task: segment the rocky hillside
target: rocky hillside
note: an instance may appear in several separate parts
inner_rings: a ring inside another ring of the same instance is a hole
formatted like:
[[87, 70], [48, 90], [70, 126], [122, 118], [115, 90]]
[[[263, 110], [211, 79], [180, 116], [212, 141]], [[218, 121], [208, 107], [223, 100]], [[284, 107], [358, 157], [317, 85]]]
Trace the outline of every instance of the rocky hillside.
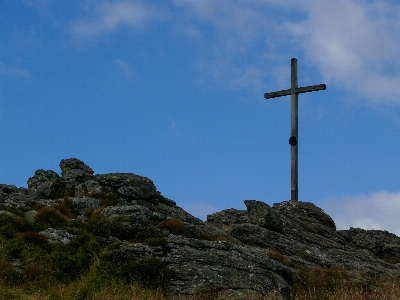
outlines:
[[308, 276], [316, 270], [341, 272], [341, 279], [373, 288], [377, 280], [387, 275], [400, 276], [400, 238], [386, 231], [355, 229], [337, 231], [333, 219], [312, 203], [287, 201], [270, 206], [257, 200], [245, 200], [246, 210], [228, 209], [209, 215], [206, 223], [189, 214], [159, 192], [150, 179], [130, 173], [94, 174], [93, 170], [78, 159], [73, 158], [60, 161], [61, 176], [50, 170], [37, 170], [28, 181], [28, 188], [20, 188], [10, 185], [0, 185], [0, 275], [3, 281], [20, 280], [30, 280], [36, 276], [50, 276], [56, 280], [68, 280], [88, 271], [96, 263], [115, 277], [119, 276], [127, 280], [137, 280], [150, 287], [163, 288], [170, 295], [180, 294], [189, 295], [213, 291], [225, 298], [233, 299], [254, 298], [275, 295], [276, 299], [288, 298], [294, 285], [306, 284]]

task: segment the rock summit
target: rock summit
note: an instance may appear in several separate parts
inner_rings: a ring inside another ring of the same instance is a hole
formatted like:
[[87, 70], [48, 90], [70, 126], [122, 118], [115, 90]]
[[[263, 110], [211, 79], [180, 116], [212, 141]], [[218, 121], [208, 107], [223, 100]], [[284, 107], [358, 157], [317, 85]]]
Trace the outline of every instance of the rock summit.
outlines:
[[[12, 185], [0, 184], [0, 224], [3, 241], [18, 236], [28, 243], [34, 234], [43, 237], [44, 243], [64, 247], [81, 239], [83, 232], [100, 245], [97, 254], [106, 262], [123, 265], [152, 260], [159, 262], [163, 273], [169, 295], [194, 295], [206, 292], [214, 292], [226, 299], [256, 299], [274, 295], [276, 299], [289, 299], [294, 284], [304, 284], [307, 275], [316, 270], [341, 270], [344, 280], [373, 287], [376, 279], [389, 274], [395, 276], [400, 276], [400, 238], [386, 231], [357, 229], [337, 230], [332, 218], [312, 203], [287, 201], [271, 205], [255, 200], [244, 200], [247, 210], [228, 209], [209, 215], [205, 222], [193, 216], [162, 195], [150, 179], [131, 173], [94, 174], [93, 170], [78, 158], [62, 159], [60, 164], [61, 176], [51, 170], [37, 170], [28, 181], [28, 188], [18, 188]], [[0, 259], [14, 266], [17, 272], [25, 272], [35, 259], [21, 253], [7, 254]], [[79, 270], [84, 273], [90, 266]], [[49, 268], [34, 262], [42, 268]]]

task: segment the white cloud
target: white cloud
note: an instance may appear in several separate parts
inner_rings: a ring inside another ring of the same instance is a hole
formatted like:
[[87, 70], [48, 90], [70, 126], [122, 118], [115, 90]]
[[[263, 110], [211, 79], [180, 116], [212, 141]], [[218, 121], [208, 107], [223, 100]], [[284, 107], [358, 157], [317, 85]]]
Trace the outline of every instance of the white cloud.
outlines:
[[85, 16], [85, 18], [75, 22], [72, 27], [73, 32], [78, 35], [85, 37], [92, 36], [114, 31], [121, 26], [127, 26], [135, 28], [139, 28], [151, 21], [160, 21], [163, 17], [163, 13], [162, 9], [142, 4], [138, 2], [119, 1], [117, 2], [104, 2], [98, 3], [94, 9], [94, 15], [90, 21]]
[[367, 229], [386, 230], [400, 236], [400, 225], [399, 221], [400, 215], [400, 192], [396, 193], [382, 191], [369, 194], [368, 195], [348, 196], [341, 199], [326, 199], [318, 203], [334, 220], [338, 229], [348, 229], [351, 227]]
[[[265, 77], [274, 78], [272, 70], [282, 68], [278, 61], [283, 57], [299, 55], [299, 51], [305, 53], [305, 59], [323, 75], [323, 82], [335, 87], [347, 89], [357, 98], [369, 104], [400, 104], [400, 60], [400, 5], [393, 2], [344, 0], [338, 1], [314, 1], [310, 0], [284, 1], [219, 1], [205, 0], [201, 1], [173, 0], [174, 5], [184, 11], [188, 16], [185, 21], [198, 38], [202, 37], [211, 50], [207, 58], [198, 64], [210, 72], [213, 77], [220, 80], [231, 81], [235, 86], [244, 79], [242, 86], [251, 86], [258, 90], [260, 81], [267, 82]], [[255, 65], [256, 55], [259, 55], [259, 61]]]
[[0, 61], [0, 74], [9, 76], [13, 76], [25, 78], [30, 78], [30, 74], [27, 69], [11, 66]]
[[271, 83], [271, 78], [281, 80], [279, 71], [288, 65], [288, 57], [304, 57], [311, 67], [319, 71], [322, 75], [321, 82], [340, 89], [347, 89], [353, 97], [370, 104], [400, 104], [400, 16], [400, 4], [386, 1], [366, 1], [350, 0], [328, 1], [296, 0], [292, 1], [256, 0], [221, 1], [205, 0], [200, 1], [182, 0], [173, 0], [170, 9], [144, 1], [110, 1], [94, 2], [91, 12], [75, 22], [72, 27], [75, 37], [86, 38], [116, 31], [121, 28], [141, 28], [151, 22], [168, 22], [178, 33], [198, 42], [199, 50], [196, 65], [201, 69], [230, 88], [237, 87], [251, 88], [258, 93], [267, 89], [269, 83], [274, 86], [280, 82]]
[[298, 1], [305, 4], [307, 15], [306, 20], [286, 23], [285, 26], [293, 36], [298, 44], [304, 49], [307, 59], [312, 62], [320, 69], [325, 81], [355, 92], [358, 96], [373, 104], [400, 104], [400, 91], [398, 87], [400, 83], [400, 5], [381, 1], [370, 2], [358, 1]]

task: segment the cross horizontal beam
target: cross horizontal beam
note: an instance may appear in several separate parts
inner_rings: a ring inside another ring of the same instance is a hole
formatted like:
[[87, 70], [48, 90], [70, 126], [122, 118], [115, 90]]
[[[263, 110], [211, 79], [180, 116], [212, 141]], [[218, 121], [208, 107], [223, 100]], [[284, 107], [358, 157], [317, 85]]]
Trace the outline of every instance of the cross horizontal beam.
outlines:
[[[294, 93], [296, 94], [310, 92], [314, 91], [325, 90], [326, 89], [326, 85], [324, 84], [321, 84], [317, 85], [309, 86], [297, 88], [296, 87]], [[268, 99], [278, 97], [284, 96], [291, 95], [291, 89], [286, 89], [288, 90], [283, 90], [275, 92], [267, 93], [264, 94], [264, 98]]]

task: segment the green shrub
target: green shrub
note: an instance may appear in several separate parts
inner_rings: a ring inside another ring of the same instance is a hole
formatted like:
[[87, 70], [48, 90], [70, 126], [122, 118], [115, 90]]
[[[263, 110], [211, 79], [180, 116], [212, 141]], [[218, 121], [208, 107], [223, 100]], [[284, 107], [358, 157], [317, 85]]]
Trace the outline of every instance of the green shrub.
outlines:
[[44, 248], [44, 247], [48, 246], [48, 238], [44, 235], [36, 232], [28, 231], [26, 232], [20, 233], [16, 233], [15, 235], [16, 239], [22, 240], [22, 241], [34, 244], [40, 246]]
[[70, 222], [70, 219], [62, 213], [55, 207], [42, 207], [36, 214], [34, 225], [35, 228], [39, 231], [39, 230], [43, 230], [49, 228], [59, 228], [68, 226]]
[[77, 237], [68, 244], [59, 243], [54, 245], [49, 257], [55, 278], [62, 281], [73, 279], [89, 270], [96, 257], [99, 253], [101, 248], [94, 236], [82, 230], [77, 236]]
[[176, 272], [168, 268], [165, 263], [158, 259], [154, 258], [143, 258], [136, 261], [129, 262], [123, 265], [121, 269], [121, 275], [128, 282], [136, 281], [151, 289], [166, 289], [169, 285], [170, 280], [176, 277]]
[[181, 234], [185, 233], [186, 229], [184, 224], [181, 220], [177, 219], [169, 219], [160, 222], [156, 225], [161, 229], [165, 229], [169, 231], [170, 233], [175, 234]]
[[48, 269], [47, 269], [43, 266], [36, 263], [32, 263], [27, 265], [26, 265], [22, 275], [24, 282], [38, 283], [39, 282], [46, 281], [50, 279], [50, 274]]
[[20, 272], [16, 271], [15, 267], [10, 263], [8, 262], [0, 261], [0, 282], [8, 286], [15, 286], [21, 283], [22, 279], [22, 276]]
[[109, 192], [102, 195], [98, 198], [99, 201], [101, 206], [103, 207], [114, 206], [119, 197], [117, 195]]
[[2, 259], [10, 260], [17, 259], [21, 259], [23, 251], [25, 250], [27, 245], [21, 240], [13, 239], [5, 241], [4, 242], [1, 249], [1, 253]]
[[75, 216], [75, 213], [73, 207], [73, 201], [71, 197], [65, 196], [62, 202], [53, 206], [58, 211], [65, 216], [71, 218]]
[[150, 246], [164, 246], [168, 245], [168, 241], [163, 237], [153, 237], [149, 238], [146, 238], [144, 241], [144, 243], [148, 244]]
[[59, 177], [58, 177], [54, 179], [54, 184], [52, 188], [51, 193], [49, 198], [52, 199], [58, 199], [58, 198], [74, 196], [75, 192], [75, 190], [73, 189], [67, 189], [65, 185], [64, 186], [63, 178]]
[[0, 214], [0, 234], [6, 238], [10, 239], [13, 238], [14, 234], [17, 232], [22, 232], [28, 230], [30, 227], [28, 222], [25, 218], [21, 217], [14, 217], [8, 214]]
[[127, 240], [131, 242], [140, 242], [149, 237], [157, 237], [161, 236], [161, 234], [157, 227], [149, 223], [137, 224], [132, 224], [128, 218], [122, 217], [118, 217], [111, 219], [107, 218], [101, 214], [96, 214], [88, 220], [86, 225], [84, 225], [87, 230], [94, 235], [99, 237], [103, 237], [114, 236], [120, 239]]

